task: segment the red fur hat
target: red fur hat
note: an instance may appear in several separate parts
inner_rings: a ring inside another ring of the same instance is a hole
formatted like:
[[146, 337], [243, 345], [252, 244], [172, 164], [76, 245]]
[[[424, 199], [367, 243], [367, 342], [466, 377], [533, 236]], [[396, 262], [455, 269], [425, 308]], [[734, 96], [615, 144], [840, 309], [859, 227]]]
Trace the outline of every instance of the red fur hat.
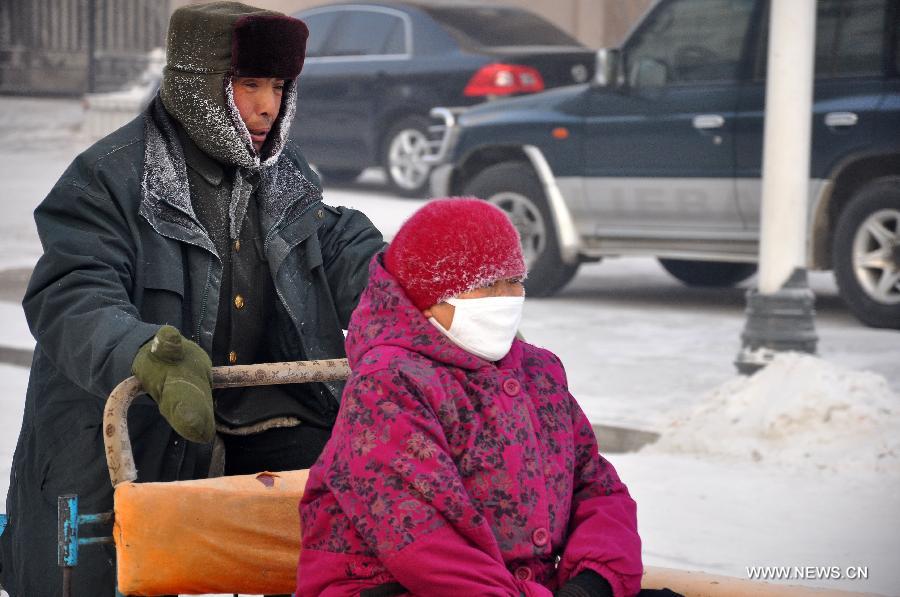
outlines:
[[385, 252], [384, 266], [397, 280], [416, 307], [424, 310], [446, 299], [474, 289], [489, 285], [501, 279], [523, 277], [526, 271], [518, 233], [505, 213], [494, 205], [476, 198], [450, 198], [431, 201], [412, 215], [402, 226]]

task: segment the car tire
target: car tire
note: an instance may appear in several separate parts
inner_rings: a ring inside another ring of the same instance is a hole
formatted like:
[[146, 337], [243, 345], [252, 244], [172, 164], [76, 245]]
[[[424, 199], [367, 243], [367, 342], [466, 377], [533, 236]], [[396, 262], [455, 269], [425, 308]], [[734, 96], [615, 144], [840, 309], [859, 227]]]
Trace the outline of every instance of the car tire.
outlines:
[[381, 163], [390, 186], [398, 194], [409, 197], [425, 197], [429, 185], [429, 175], [432, 167], [424, 162], [424, 158], [429, 152], [429, 143], [428, 130], [431, 122], [423, 116], [409, 116], [397, 122], [390, 128], [385, 136], [382, 151]]
[[319, 171], [323, 178], [325, 183], [344, 184], [352, 182], [358, 178], [363, 171], [360, 169], [354, 169], [320, 168]]
[[756, 264], [746, 263], [685, 260], [660, 258], [659, 262], [668, 273], [686, 285], [700, 287], [717, 287], [721, 288], [733, 286], [751, 277], [757, 270]]
[[872, 327], [900, 329], [900, 177], [886, 177], [872, 182], [856, 192], [838, 218], [833, 240], [832, 250], [834, 274], [842, 297], [853, 314], [864, 323]]
[[555, 226], [540, 182], [531, 167], [521, 162], [505, 162], [487, 168], [478, 174], [464, 189], [465, 195], [481, 198], [496, 205], [508, 213], [523, 240], [523, 252], [529, 270], [525, 285], [527, 295], [533, 297], [551, 296], [567, 284], [576, 274], [579, 264], [565, 264], [561, 257]]

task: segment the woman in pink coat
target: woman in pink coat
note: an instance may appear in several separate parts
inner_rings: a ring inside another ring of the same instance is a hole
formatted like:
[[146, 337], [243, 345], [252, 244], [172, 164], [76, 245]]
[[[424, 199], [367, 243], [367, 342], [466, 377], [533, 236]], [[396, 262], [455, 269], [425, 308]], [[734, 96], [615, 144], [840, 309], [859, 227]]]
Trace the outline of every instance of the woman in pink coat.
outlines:
[[476, 199], [445, 199], [428, 203], [405, 223], [387, 250], [372, 260], [369, 283], [352, 318], [345, 345], [353, 373], [348, 381], [332, 437], [312, 470], [301, 505], [302, 539], [297, 596], [406, 595], [465, 597], [502, 596], [632, 596], [639, 592], [642, 567], [635, 503], [611, 464], [599, 455], [591, 424], [569, 392], [563, 365], [554, 354], [515, 338], [522, 310], [525, 267], [517, 233], [502, 210]]

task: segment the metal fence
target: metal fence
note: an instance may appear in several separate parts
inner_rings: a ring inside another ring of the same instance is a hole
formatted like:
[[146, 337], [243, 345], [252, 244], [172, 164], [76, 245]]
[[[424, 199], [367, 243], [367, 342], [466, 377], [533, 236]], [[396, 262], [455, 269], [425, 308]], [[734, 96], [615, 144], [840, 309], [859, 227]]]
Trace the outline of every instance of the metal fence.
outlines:
[[169, 10], [169, 0], [0, 0], [0, 93], [76, 95], [91, 91], [104, 91], [119, 88], [146, 67], [148, 50], [164, 46]]

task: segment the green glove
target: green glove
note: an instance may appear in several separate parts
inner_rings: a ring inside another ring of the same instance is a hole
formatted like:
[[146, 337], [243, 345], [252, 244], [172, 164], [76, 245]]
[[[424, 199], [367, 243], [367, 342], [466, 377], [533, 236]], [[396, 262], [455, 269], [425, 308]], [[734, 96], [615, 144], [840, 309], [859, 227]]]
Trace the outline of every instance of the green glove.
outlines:
[[177, 329], [171, 326], [163, 326], [154, 337], [139, 349], [132, 366], [132, 372], [140, 381], [144, 389], [158, 404], [160, 412], [178, 434], [186, 439], [200, 443], [210, 443], [214, 438], [215, 426], [211, 384], [211, 359], [198, 344], [184, 338]]

